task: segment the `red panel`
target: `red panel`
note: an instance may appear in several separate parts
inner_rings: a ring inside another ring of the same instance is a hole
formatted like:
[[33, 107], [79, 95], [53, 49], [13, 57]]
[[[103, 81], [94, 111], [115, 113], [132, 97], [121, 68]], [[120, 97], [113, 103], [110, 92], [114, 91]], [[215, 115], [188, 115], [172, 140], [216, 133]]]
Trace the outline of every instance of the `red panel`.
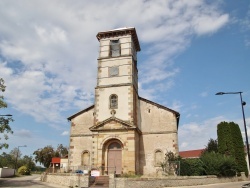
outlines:
[[53, 157], [52, 159], [52, 163], [60, 163], [60, 158], [58, 157]]

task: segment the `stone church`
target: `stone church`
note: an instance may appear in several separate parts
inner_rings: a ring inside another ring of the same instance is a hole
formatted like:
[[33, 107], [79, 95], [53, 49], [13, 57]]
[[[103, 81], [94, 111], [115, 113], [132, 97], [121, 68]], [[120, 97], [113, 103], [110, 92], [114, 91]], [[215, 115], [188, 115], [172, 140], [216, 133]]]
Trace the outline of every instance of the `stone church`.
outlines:
[[71, 122], [70, 139], [69, 166], [75, 167], [98, 168], [101, 174], [107, 174], [115, 172], [117, 174], [124, 174], [129, 173], [147, 175], [153, 175], [160, 168], [160, 163], [163, 162], [166, 152], [171, 151], [178, 154], [178, 126], [180, 114], [173, 110], [161, 105], [141, 97], [138, 94], [138, 81], [137, 54], [140, 50], [140, 45], [135, 28], [121, 28], [113, 30], [100, 32], [96, 36], [99, 42], [99, 49], [97, 83], [95, 90], [95, 97], [93, 105], [75, 114], [67, 119]]

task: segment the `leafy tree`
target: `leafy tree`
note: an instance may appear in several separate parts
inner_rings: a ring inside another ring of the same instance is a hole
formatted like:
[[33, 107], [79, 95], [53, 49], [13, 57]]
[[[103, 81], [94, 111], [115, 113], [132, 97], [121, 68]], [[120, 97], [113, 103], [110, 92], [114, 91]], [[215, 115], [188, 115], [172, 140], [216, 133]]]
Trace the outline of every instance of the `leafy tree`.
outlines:
[[55, 149], [50, 145], [43, 148], [41, 148], [33, 152], [35, 153], [32, 154], [36, 155], [35, 157], [35, 161], [38, 162], [40, 162], [40, 164], [43, 164], [47, 169], [50, 165], [51, 161], [53, 157], [62, 157], [65, 155], [62, 155], [68, 153], [68, 149], [61, 144]]
[[49, 145], [43, 148], [41, 148], [33, 152], [35, 153], [32, 154], [36, 155], [35, 158], [35, 162], [40, 162], [40, 164], [42, 164], [47, 168], [49, 167], [51, 162], [52, 158], [56, 156], [56, 152], [55, 152], [53, 147]]
[[237, 165], [237, 172], [245, 172], [246, 175], [248, 175], [247, 162], [246, 164], [244, 149], [244, 145], [240, 129], [239, 128], [238, 124], [237, 124], [233, 122], [222, 122], [217, 126], [218, 144], [218, 149], [219, 153], [224, 154], [228, 156], [232, 156], [234, 159]]
[[205, 146], [205, 151], [204, 149], [203, 153], [209, 152], [213, 152], [217, 153], [218, 151], [218, 144], [217, 139], [214, 139], [210, 138], [206, 147]]
[[0, 155], [0, 168], [6, 167], [13, 168], [15, 167], [15, 158], [13, 158], [13, 156], [4, 152]]
[[[8, 154], [4, 152], [0, 155], [0, 168], [4, 167], [15, 168], [16, 163], [17, 161], [17, 165], [16, 167], [17, 169], [22, 166], [27, 166], [27, 168], [32, 170], [36, 170], [36, 167], [32, 157], [30, 156], [25, 155], [24, 157], [21, 157], [22, 155], [21, 151], [18, 152], [18, 148], [15, 148], [8, 153], [10, 154]], [[18, 153], [18, 157], [17, 155]]]
[[19, 165], [21, 166], [25, 166], [32, 171], [35, 171], [36, 170], [36, 166], [34, 162], [32, 157], [30, 156], [25, 155], [24, 157], [19, 160]]
[[58, 156], [61, 157], [66, 157], [64, 156], [68, 155], [68, 148], [64, 146], [61, 144], [60, 143], [57, 147], [56, 151]]
[[[11, 130], [11, 126], [10, 128], [9, 123], [13, 121], [12, 117], [10, 117], [0, 116], [0, 142], [2, 139], [7, 140], [8, 138], [8, 133], [12, 134], [14, 132]], [[4, 100], [4, 97], [0, 95], [0, 109], [3, 108], [7, 108], [7, 104]], [[0, 79], [0, 91], [3, 92], [5, 91], [6, 86], [4, 85], [4, 81], [1, 77]], [[3, 144], [1, 141], [0, 145], [0, 149], [4, 148], [8, 148], [9, 145], [7, 143], [3, 142]]]

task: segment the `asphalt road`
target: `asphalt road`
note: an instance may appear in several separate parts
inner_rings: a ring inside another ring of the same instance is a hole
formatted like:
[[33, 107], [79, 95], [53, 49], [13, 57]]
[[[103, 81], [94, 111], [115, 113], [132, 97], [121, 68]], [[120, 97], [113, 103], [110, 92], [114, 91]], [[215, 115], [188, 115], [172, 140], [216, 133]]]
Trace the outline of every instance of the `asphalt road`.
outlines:
[[217, 184], [203, 185], [189, 186], [175, 187], [171, 187], [174, 188], [241, 188], [243, 184], [244, 185], [250, 183], [250, 181], [244, 181], [240, 182], [236, 182], [224, 183]]
[[[30, 176], [27, 176], [11, 178], [0, 178], [0, 187], [11, 188], [16, 188], [14, 187], [23, 188], [66, 188], [68, 186], [63, 186], [59, 185], [51, 184], [45, 182], [41, 182], [40, 179], [40, 175], [34, 175]], [[245, 181], [243, 182], [238, 182], [224, 183], [216, 184], [204, 185], [190, 186], [174, 187], [170, 187], [173, 188], [240, 188], [245, 184], [250, 183], [250, 181]]]
[[66, 188], [68, 186], [63, 186], [59, 185], [51, 184], [45, 182], [41, 182], [40, 179], [40, 175], [30, 175], [32, 176], [27, 176], [11, 178], [0, 178], [0, 187], [10, 188], [14, 188], [18, 187], [19, 188]]

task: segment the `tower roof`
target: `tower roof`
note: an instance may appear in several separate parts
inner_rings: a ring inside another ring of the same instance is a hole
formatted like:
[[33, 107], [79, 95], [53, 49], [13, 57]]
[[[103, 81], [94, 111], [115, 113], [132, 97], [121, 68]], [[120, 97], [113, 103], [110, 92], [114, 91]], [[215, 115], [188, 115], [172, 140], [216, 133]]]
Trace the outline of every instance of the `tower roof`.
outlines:
[[102, 32], [98, 32], [98, 34], [96, 36], [99, 42], [101, 38], [102, 39], [105, 38], [116, 37], [125, 35], [129, 35], [128, 34], [132, 36], [132, 39], [134, 43], [136, 50], [136, 51], [140, 51], [141, 50], [140, 47], [139, 41], [136, 33], [136, 29], [133, 27], [126, 27], [122, 28], [119, 28], [115, 29]]

